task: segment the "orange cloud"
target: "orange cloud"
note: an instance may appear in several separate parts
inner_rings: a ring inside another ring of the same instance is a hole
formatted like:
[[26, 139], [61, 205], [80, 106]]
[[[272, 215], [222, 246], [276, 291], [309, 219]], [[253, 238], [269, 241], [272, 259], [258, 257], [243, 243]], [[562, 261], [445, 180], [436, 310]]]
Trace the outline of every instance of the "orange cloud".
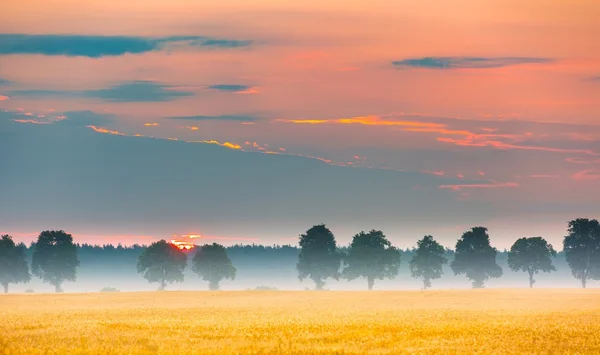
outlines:
[[0, 95], [0, 101], [8, 100], [8, 97], [3, 95]]
[[221, 143], [215, 140], [205, 140], [203, 141], [190, 141], [190, 143], [197, 143], [214, 144], [232, 149], [240, 150], [241, 148], [241, 146], [233, 143], [227, 142]]
[[258, 87], [251, 87], [249, 88], [241, 91], [237, 91], [234, 93], [239, 94], [258, 94], [260, 91]]
[[511, 182], [507, 182], [505, 183], [494, 183], [472, 184], [462, 184], [446, 185], [442, 185], [438, 187], [441, 189], [448, 189], [458, 191], [465, 189], [472, 189], [493, 188], [516, 187], [521, 186], [517, 183]]
[[401, 126], [424, 127], [435, 127], [442, 128], [446, 125], [436, 123], [412, 121], [383, 119], [381, 116], [370, 115], [368, 116], [361, 116], [346, 118], [318, 120], [312, 119], [279, 119], [275, 121], [281, 122], [301, 124], [356, 124], [378, 126]]
[[160, 125], [157, 123], [145, 123], [144, 126], [149, 127], [155, 127]]
[[[459, 146], [478, 147], [490, 147], [498, 149], [512, 149], [531, 150], [564, 153], [574, 153], [597, 156], [600, 156], [600, 153], [585, 149], [567, 149], [538, 146], [526, 146], [506, 143], [495, 140], [480, 140], [475, 136], [471, 139], [457, 139], [442, 137], [437, 137], [437, 141], [454, 144]], [[485, 136], [484, 134], [479, 136]]]
[[125, 134], [117, 131], [115, 130], [110, 130], [92, 125], [88, 125], [87, 127], [92, 129], [97, 132], [101, 133], [105, 133], [109, 134], [125, 136]]
[[35, 120], [29, 119], [25, 120], [21, 119], [14, 119], [13, 121], [17, 123], [22, 123], [39, 124], [50, 124], [50, 122], [43, 122]]
[[583, 170], [585, 171], [581, 171], [574, 173], [571, 177], [572, 179], [577, 180], [596, 180], [600, 179], [600, 170]]

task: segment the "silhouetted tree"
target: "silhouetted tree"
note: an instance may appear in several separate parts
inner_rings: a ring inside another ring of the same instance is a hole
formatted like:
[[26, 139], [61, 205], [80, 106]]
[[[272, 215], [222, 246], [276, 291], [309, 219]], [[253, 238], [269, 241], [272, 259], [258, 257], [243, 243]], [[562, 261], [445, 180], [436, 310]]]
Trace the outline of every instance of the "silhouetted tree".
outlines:
[[167, 283], [180, 282], [184, 280], [183, 272], [186, 266], [187, 260], [187, 255], [180, 249], [164, 240], [161, 240], [152, 244], [142, 252], [137, 261], [137, 267], [138, 273], [143, 274], [143, 277], [151, 283], [157, 282], [160, 284], [158, 290], [165, 290]]
[[490, 245], [490, 239], [486, 228], [482, 227], [474, 227], [469, 231], [465, 232], [458, 241], [455, 248], [455, 258], [451, 263], [451, 267], [455, 275], [463, 274], [472, 281], [473, 288], [480, 288], [484, 287], [485, 281], [491, 278], [498, 278], [502, 276], [502, 268], [496, 262], [496, 258], [497, 250]]
[[344, 259], [346, 266], [343, 272], [344, 277], [350, 281], [360, 277], [366, 277], [368, 284], [368, 289], [372, 290], [376, 279], [382, 280], [385, 278], [392, 279], [397, 275], [400, 264], [400, 254], [399, 250], [393, 247], [382, 231], [371, 230], [369, 233], [361, 232], [354, 236], [347, 255]]
[[32, 257], [32, 272], [45, 282], [54, 286], [56, 292], [62, 292], [61, 285], [64, 281], [76, 281], [76, 268], [80, 265], [77, 253], [77, 249], [73, 242], [72, 235], [68, 234], [61, 230], [57, 231], [51, 231], [47, 230], [41, 232], [35, 244], [35, 248]]
[[27, 283], [31, 279], [25, 253], [26, 247], [23, 243], [16, 245], [10, 235], [4, 235], [0, 237], [0, 283], [3, 287], [5, 293], [8, 293], [9, 285], [11, 283]]
[[531, 289], [535, 282], [534, 275], [540, 272], [546, 272], [557, 271], [552, 262], [552, 257], [558, 255], [551, 245], [544, 239], [540, 237], [532, 237], [530, 238], [520, 238], [513, 244], [508, 254], [508, 264], [511, 270], [516, 271], [523, 271], [528, 273], [529, 277], [529, 283]]
[[428, 235], [417, 242], [417, 249], [415, 250], [409, 265], [412, 278], [421, 278], [423, 281], [424, 289], [431, 287], [431, 280], [440, 278], [443, 273], [443, 265], [449, 261], [444, 256], [445, 252], [444, 247], [434, 240], [432, 236]]
[[582, 287], [586, 288], [587, 280], [600, 278], [600, 224], [596, 219], [590, 220], [586, 218], [580, 218], [568, 222], [568, 231], [569, 235], [564, 238], [563, 243], [563, 249], [565, 253], [566, 260], [575, 278], [581, 280]]
[[341, 256], [337, 249], [334, 234], [323, 224], [311, 227], [305, 234], [300, 235], [299, 242], [300, 247], [299, 260], [297, 264], [298, 277], [300, 281], [309, 278], [315, 282], [316, 290], [321, 290], [325, 284], [325, 279], [330, 278], [339, 279], [339, 274], [341, 263]]
[[228, 256], [225, 247], [214, 242], [212, 245], [207, 244], [200, 247], [192, 261], [192, 270], [205, 281], [209, 281], [209, 290], [218, 290], [220, 281], [224, 279], [234, 280], [236, 275], [236, 270]]

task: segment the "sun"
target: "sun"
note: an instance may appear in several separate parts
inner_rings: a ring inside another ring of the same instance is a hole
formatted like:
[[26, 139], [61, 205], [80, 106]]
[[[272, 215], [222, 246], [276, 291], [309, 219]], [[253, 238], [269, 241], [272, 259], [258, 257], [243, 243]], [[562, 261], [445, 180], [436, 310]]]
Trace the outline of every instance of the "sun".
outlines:
[[192, 249], [197, 246], [192, 242], [193, 239], [197, 239], [202, 238], [201, 235], [197, 234], [187, 234], [185, 235], [175, 235], [173, 236], [177, 238], [171, 240], [170, 243], [176, 247], [181, 250], [187, 251]]

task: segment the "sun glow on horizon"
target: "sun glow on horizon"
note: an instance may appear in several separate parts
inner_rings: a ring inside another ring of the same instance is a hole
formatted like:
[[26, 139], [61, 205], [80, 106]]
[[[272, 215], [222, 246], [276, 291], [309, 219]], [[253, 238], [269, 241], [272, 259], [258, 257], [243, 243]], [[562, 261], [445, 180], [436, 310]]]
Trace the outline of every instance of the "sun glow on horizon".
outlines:
[[178, 249], [183, 250], [190, 250], [197, 246], [191, 241], [194, 239], [198, 239], [202, 238], [202, 236], [198, 234], [188, 234], [186, 235], [173, 235], [174, 239], [171, 240], [170, 243], [178, 248]]

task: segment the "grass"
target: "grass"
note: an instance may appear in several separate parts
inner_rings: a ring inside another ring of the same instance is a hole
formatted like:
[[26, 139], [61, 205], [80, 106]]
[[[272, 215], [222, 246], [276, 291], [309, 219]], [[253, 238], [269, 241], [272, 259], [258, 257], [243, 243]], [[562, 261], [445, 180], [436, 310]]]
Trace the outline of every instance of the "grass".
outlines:
[[540, 354], [600, 353], [600, 290], [508, 290], [320, 292], [248, 291], [224, 292], [166, 292], [0, 295], [0, 354], [297, 354], [513, 354], [517, 353]]

